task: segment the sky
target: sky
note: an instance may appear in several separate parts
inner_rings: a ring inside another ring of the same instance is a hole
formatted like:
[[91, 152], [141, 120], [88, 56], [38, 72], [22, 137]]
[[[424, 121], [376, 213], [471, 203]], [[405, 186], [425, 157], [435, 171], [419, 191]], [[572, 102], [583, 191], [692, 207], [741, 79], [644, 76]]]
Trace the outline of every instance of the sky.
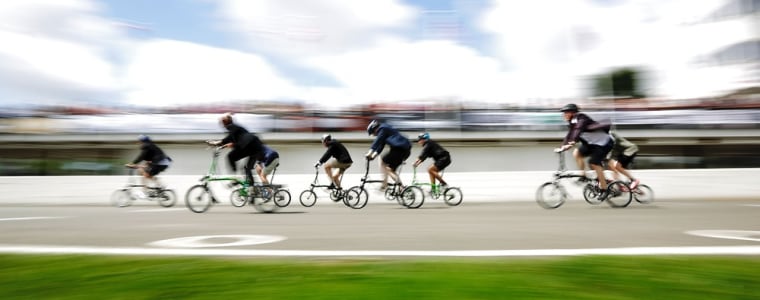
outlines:
[[649, 93], [656, 96], [680, 98], [714, 94], [723, 87], [722, 82], [704, 71], [695, 71], [694, 59], [750, 33], [732, 28], [700, 30], [699, 20], [720, 5], [724, 0], [491, 0], [374, 0], [370, 1], [322, 0], [0, 0], [0, 100], [3, 105], [32, 104], [110, 105], [168, 107], [248, 100], [275, 102], [296, 102], [327, 108], [374, 102], [409, 102], [442, 99], [504, 104], [521, 104], [589, 96], [590, 77], [616, 68], [634, 66], [651, 71]]

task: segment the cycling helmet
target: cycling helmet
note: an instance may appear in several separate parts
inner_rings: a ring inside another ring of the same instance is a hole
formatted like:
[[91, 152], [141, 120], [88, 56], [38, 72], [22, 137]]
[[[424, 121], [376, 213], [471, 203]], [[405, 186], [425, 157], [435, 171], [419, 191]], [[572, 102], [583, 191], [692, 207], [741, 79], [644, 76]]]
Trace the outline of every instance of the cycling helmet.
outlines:
[[371, 135], [379, 126], [380, 125], [378, 121], [376, 120], [372, 120], [367, 127], [367, 131], [368, 135]]
[[417, 138], [418, 141], [423, 140], [429, 140], [430, 138], [430, 134], [426, 132], [425, 133], [419, 134]]
[[324, 134], [321, 138], [322, 143], [324, 143], [332, 140], [332, 138], [330, 134]]
[[575, 104], [571, 103], [569, 104], [567, 104], [560, 109], [561, 112], [565, 112], [569, 111], [573, 112], [577, 112], [579, 111], [579, 107]]
[[139, 141], [142, 142], [150, 142], [151, 140], [149, 136], [145, 135], [139, 135], [138, 138]]

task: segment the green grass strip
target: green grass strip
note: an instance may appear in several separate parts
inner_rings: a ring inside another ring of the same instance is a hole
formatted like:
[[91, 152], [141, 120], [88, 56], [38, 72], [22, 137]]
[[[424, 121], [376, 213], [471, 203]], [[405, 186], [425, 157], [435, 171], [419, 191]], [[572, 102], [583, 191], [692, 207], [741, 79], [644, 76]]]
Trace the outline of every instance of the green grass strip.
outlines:
[[760, 299], [760, 257], [699, 257], [687, 256], [669, 257], [591, 256], [558, 258], [512, 259], [491, 258], [481, 259], [294, 259], [238, 258], [232, 259], [89, 256], [67, 255], [0, 255], [0, 299], [309, 299], [670, 299]]

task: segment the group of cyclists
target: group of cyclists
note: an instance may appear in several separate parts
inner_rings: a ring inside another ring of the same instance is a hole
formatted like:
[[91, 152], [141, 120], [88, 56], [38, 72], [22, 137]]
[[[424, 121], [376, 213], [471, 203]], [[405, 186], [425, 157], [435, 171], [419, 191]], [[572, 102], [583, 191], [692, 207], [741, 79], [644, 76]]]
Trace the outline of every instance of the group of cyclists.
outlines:
[[[639, 185], [639, 180], [633, 177], [628, 168], [638, 152], [638, 147], [612, 130], [610, 124], [598, 122], [582, 112], [576, 104], [567, 104], [559, 110], [568, 124], [568, 132], [560, 147], [556, 148], [554, 152], [562, 152], [575, 147], [573, 155], [580, 170], [585, 174], [585, 159], [593, 170], [603, 192], [598, 196], [601, 201], [608, 196], [606, 191], [608, 180], [604, 175], [605, 165], [611, 170], [617, 181], [620, 173], [627, 178], [632, 189]], [[247, 182], [254, 182], [252, 170], [256, 170], [258, 176], [263, 184], [269, 184], [268, 176], [279, 164], [279, 154], [261, 141], [259, 137], [233, 121], [233, 114], [227, 113], [220, 118], [220, 123], [228, 133], [222, 140], [206, 141], [209, 145], [232, 149], [227, 155], [229, 166], [233, 172], [237, 172], [237, 162], [247, 158], [244, 170]], [[395, 183], [402, 183], [396, 169], [411, 156], [412, 142], [405, 136], [389, 124], [373, 120], [367, 126], [367, 134], [375, 137], [365, 156], [368, 161], [373, 160], [382, 153], [386, 145], [391, 149], [381, 156], [379, 163], [381, 172], [383, 176], [381, 190], [387, 189], [389, 176]], [[342, 189], [341, 182], [342, 175], [354, 162], [345, 146], [329, 134], [324, 134], [321, 139], [322, 145], [327, 149], [314, 166], [323, 166], [330, 183], [330, 189]], [[154, 186], [161, 186], [155, 176], [168, 168], [172, 161], [148, 136], [141, 135], [137, 138], [141, 146], [141, 152], [135, 160], [125, 166], [139, 169], [146, 187], [151, 180]], [[423, 148], [414, 163], [415, 168], [429, 157], [435, 161], [427, 168], [431, 186], [448, 186], [440, 173], [452, 163], [450, 153], [425, 132], [417, 136], [417, 143]], [[591, 180], [584, 176], [581, 181]], [[137, 164], [144, 161], [143, 165]]]

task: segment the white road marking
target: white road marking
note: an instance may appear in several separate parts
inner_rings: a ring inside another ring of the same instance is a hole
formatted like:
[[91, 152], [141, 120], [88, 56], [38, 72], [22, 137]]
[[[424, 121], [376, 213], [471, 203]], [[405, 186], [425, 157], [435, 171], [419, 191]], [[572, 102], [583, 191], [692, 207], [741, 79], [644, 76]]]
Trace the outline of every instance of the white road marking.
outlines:
[[171, 256], [261, 256], [294, 257], [362, 257], [371, 256], [402, 257], [406, 256], [415, 257], [519, 257], [542, 256], [571, 256], [594, 255], [760, 255], [760, 246], [727, 246], [685, 247], [645, 247], [578, 249], [543, 249], [521, 250], [500, 250], [426, 251], [404, 250], [368, 250], [364, 251], [356, 250], [273, 250], [219, 249], [177, 249], [155, 248], [115, 248], [76, 246], [64, 246], [0, 245], [0, 253], [45, 254], [81, 254], [104, 255], [148, 255]]
[[68, 217], [17, 217], [15, 218], [0, 218], [0, 221], [15, 221], [32, 220], [49, 219], [53, 219], [66, 218]]
[[[286, 239], [285, 237], [268, 235], [210, 235], [208, 236], [197, 236], [168, 239], [149, 243], [148, 245], [169, 248], [193, 248], [216, 247], [225, 247], [238, 246], [253, 245], [278, 242]], [[234, 240], [230, 242], [208, 242], [212, 239]]]
[[126, 212], [130, 213], [134, 213], [151, 212], [163, 212], [172, 211], [187, 210], [184, 208], [158, 208], [156, 209], [149, 209], [131, 210]]
[[760, 242], [760, 231], [738, 230], [695, 230], [693, 231], [688, 231], [685, 233], [692, 235], [715, 238], [740, 240]]

